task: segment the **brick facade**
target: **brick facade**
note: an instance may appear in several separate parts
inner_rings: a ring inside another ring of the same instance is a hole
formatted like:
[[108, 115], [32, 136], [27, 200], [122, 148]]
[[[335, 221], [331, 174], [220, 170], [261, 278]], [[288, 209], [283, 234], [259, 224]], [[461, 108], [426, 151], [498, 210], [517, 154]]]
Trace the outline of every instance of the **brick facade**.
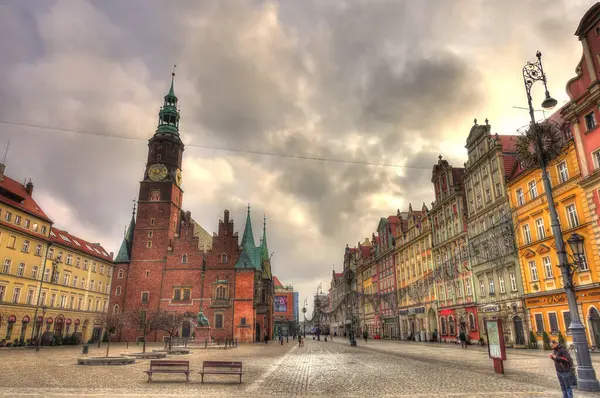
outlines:
[[[182, 157], [184, 146], [178, 135], [178, 112], [175, 124], [171, 107], [177, 100], [171, 88], [160, 114], [161, 119], [157, 132], [149, 141], [148, 163], [139, 190], [137, 217], [133, 217], [115, 263], [111, 293], [111, 309], [125, 312], [136, 309], [175, 311], [186, 315], [185, 325], [179, 332], [180, 337], [191, 337], [196, 325], [197, 315], [201, 309], [209, 321], [212, 339], [222, 341], [226, 338], [237, 338], [239, 342], [251, 342], [264, 337], [265, 327], [268, 337], [272, 335], [272, 304], [273, 296], [269, 257], [266, 253], [266, 224], [263, 232], [264, 250], [254, 247], [249, 210], [244, 238], [245, 245], [240, 243], [228, 210], [225, 211], [211, 242], [209, 234], [192, 219], [191, 213], [182, 211], [183, 191], [180, 186]], [[134, 341], [142, 334], [134, 327], [128, 325], [113, 338], [120, 341]], [[245, 261], [241, 266], [237, 263], [243, 253], [246, 259], [248, 249], [254, 252], [253, 262], [247, 267]], [[151, 341], [162, 341], [166, 334], [157, 332], [147, 337]], [[257, 320], [257, 307], [262, 314]], [[257, 321], [261, 329], [256, 333]]]

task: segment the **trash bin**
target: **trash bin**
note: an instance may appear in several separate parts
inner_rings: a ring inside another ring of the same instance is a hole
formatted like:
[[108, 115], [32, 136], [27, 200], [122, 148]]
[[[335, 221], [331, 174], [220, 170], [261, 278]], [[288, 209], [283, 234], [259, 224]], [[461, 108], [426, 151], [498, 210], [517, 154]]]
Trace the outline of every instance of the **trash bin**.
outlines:
[[89, 346], [88, 344], [84, 344], [83, 347], [82, 355], [83, 354], [88, 354], [89, 350]]

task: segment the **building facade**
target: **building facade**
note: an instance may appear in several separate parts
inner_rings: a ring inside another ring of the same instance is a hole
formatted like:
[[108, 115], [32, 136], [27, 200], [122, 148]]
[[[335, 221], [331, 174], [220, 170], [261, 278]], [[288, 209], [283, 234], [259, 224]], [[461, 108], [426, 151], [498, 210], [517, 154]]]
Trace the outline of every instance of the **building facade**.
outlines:
[[373, 284], [372, 278], [373, 274], [376, 270], [371, 242], [366, 238], [364, 242], [358, 242], [356, 260], [357, 267], [356, 272], [358, 302], [359, 308], [359, 334], [361, 335], [366, 331], [369, 336], [373, 336], [375, 332], [374, 327], [374, 298], [377, 291], [377, 286]]
[[49, 344], [53, 338], [59, 340], [74, 335], [84, 341], [101, 339], [101, 327], [95, 323], [100, 313], [107, 311], [111, 278], [113, 270], [112, 257], [100, 244], [88, 242], [54, 227], [53, 223], [33, 198], [33, 185], [31, 181], [23, 185], [5, 175], [5, 166], [0, 164], [0, 257], [2, 261], [0, 272], [0, 340], [10, 343], [41, 339], [41, 344]]
[[397, 338], [400, 336], [398, 312], [396, 270], [396, 259], [395, 252], [397, 231], [397, 227], [401, 217], [400, 212], [395, 216], [390, 216], [380, 219], [377, 229], [377, 243], [375, 246], [375, 260], [377, 272], [379, 311], [375, 316], [375, 321], [377, 328], [381, 330], [381, 338]]
[[[478, 324], [481, 331], [485, 328], [485, 319], [501, 319], [503, 324], [504, 340], [507, 345], [524, 347], [527, 343], [527, 321], [522, 300], [523, 288], [514, 238], [514, 229], [506, 189], [506, 178], [515, 163], [515, 148], [518, 136], [491, 134], [491, 127], [486, 121], [485, 125], [474, 124], [467, 139], [468, 160], [465, 164], [464, 180], [466, 188], [468, 208], [468, 236], [470, 265], [474, 273], [475, 294], [478, 305]], [[472, 326], [469, 318], [468, 327]]]
[[296, 333], [297, 321], [296, 313], [297, 305], [294, 305], [294, 299], [295, 293], [292, 285], [283, 285], [277, 277], [273, 277], [274, 289], [274, 320], [275, 332], [277, 335], [290, 336]]
[[396, 247], [397, 277], [399, 314], [401, 327], [400, 336], [402, 340], [430, 341], [438, 332], [436, 311], [435, 289], [432, 277], [433, 273], [432, 238], [430, 217], [428, 207], [423, 203], [421, 210], [415, 212], [410, 203], [406, 219], [401, 220]]
[[[172, 83], [160, 112], [157, 130], [149, 141], [147, 162], [139, 190], [137, 215], [133, 217], [117, 258], [111, 297], [114, 311], [142, 310], [147, 312], [162, 310], [182, 313], [186, 318], [179, 332], [180, 337], [192, 337], [196, 327], [197, 314], [202, 311], [209, 321], [212, 338], [216, 340], [236, 339], [240, 342], [259, 341], [273, 336], [273, 318], [274, 292], [266, 233], [266, 219], [263, 228], [263, 234], [259, 245], [255, 244], [249, 206], [243, 235], [240, 243], [228, 210], [224, 211], [223, 219], [219, 221], [218, 230], [209, 240], [207, 232], [194, 221], [190, 212], [183, 211], [182, 162], [184, 147], [179, 135], [179, 113]], [[139, 328], [129, 323], [114, 339], [124, 341], [134, 341], [142, 338]], [[152, 341], [162, 341], [165, 335], [159, 331], [145, 338]]]
[[[538, 183], [541, 179], [541, 171], [537, 169], [522, 170], [517, 163], [508, 184], [508, 192], [515, 225], [518, 251], [524, 289], [524, 299], [531, 327], [540, 345], [545, 331], [551, 338], [556, 338], [560, 332], [567, 341], [572, 341], [568, 329], [571, 319], [555, 248], [555, 240], [551, 229], [550, 218], [543, 185]], [[598, 318], [589, 315], [597, 314], [599, 310], [598, 302], [600, 275], [600, 263], [594, 235], [594, 228], [584, 190], [579, 184], [582, 177], [580, 170], [574, 142], [566, 129], [566, 143], [564, 152], [549, 164], [548, 169], [552, 185], [552, 189], [563, 234], [562, 239], [566, 242], [571, 235], [576, 233], [584, 237], [585, 254], [581, 259], [581, 265], [573, 275], [580, 316], [587, 329], [589, 343], [594, 344], [600, 341]]]
[[432, 223], [434, 269], [434, 278], [436, 285], [436, 292], [439, 330], [440, 338], [444, 341], [455, 341], [461, 330], [465, 332], [469, 341], [478, 341], [480, 337], [479, 327], [476, 322], [477, 316], [477, 308], [473, 291], [472, 278], [472, 272], [470, 268], [467, 244], [467, 209], [465, 205], [465, 192], [463, 178], [464, 168], [453, 168], [440, 154], [438, 162], [433, 168], [431, 181], [434, 185], [435, 199], [430, 212]]

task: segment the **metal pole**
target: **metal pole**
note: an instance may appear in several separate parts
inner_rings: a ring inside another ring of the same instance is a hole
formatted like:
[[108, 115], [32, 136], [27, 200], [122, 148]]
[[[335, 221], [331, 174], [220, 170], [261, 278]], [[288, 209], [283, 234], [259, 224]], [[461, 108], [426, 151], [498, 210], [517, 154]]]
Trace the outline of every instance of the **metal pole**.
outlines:
[[[534, 130], [536, 146], [540, 168], [542, 172], [542, 179], [550, 213], [552, 231], [555, 238], [555, 244], [567, 299], [571, 320], [569, 328], [576, 351], [578, 378], [578, 388], [583, 391], [599, 391], [600, 387], [593, 368], [584, 325], [580, 320], [575, 291], [573, 287], [571, 272], [563, 239], [561, 227], [552, 193], [552, 188], [548, 174], [546, 162], [543, 155], [543, 148], [541, 136]], [[533, 80], [529, 85], [524, 72], [524, 79], [528, 100], [529, 111], [531, 120], [531, 130], [536, 128], [533, 106], [532, 107], [531, 87]], [[541, 76], [538, 80], [542, 80], [546, 85], [546, 81], [541, 62], [541, 54], [539, 54], [538, 59]], [[546, 88], [547, 97], [548, 92]]]
[[[40, 299], [42, 288], [44, 276], [46, 268], [47, 257], [49, 249], [52, 245], [52, 241], [51, 243], [50, 241], [46, 247], [45, 253], [42, 260], [43, 262], [43, 267], [41, 273], [40, 281], [40, 285], [38, 290], [38, 294], [36, 302], [36, 306], [34, 315], [34, 319], [35, 325], [37, 322], [37, 317]], [[33, 341], [35, 330], [35, 326], [32, 331], [32, 339]], [[39, 351], [39, 348], [35, 351]]]

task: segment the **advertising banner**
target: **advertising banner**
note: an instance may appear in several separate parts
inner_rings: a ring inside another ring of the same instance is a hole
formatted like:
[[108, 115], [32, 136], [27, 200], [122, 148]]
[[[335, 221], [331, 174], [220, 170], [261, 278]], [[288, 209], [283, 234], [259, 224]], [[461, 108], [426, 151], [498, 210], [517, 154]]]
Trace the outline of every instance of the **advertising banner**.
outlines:
[[275, 296], [274, 312], [287, 312], [287, 296]]

